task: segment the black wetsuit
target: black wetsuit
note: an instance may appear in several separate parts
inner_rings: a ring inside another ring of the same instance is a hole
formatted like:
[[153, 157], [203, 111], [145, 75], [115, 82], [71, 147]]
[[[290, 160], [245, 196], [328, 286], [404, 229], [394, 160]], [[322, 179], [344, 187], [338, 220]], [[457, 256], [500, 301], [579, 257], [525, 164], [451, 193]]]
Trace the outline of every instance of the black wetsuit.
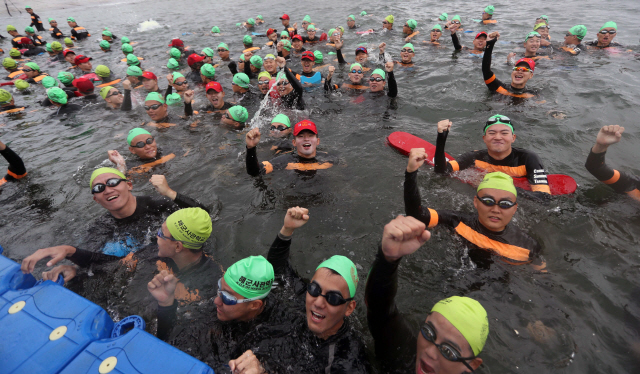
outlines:
[[63, 39], [65, 36], [58, 27], [51, 27], [49, 30], [52, 37], [56, 39]]
[[5, 105], [1, 107], [0, 108], [0, 114], [7, 114], [11, 115], [11, 114], [23, 112], [29, 106], [27, 106]]
[[71, 39], [80, 41], [85, 39], [91, 36], [88, 31], [84, 28], [79, 26], [77, 26], [71, 29]]
[[0, 187], [4, 184], [9, 181], [13, 181], [18, 180], [26, 176], [27, 172], [23, 162], [21, 158], [12, 150], [7, 146], [3, 151], [0, 151], [0, 153], [9, 164], [6, 175], [0, 180]]
[[203, 83], [200, 74], [200, 72], [198, 71], [191, 70], [190, 72], [186, 74], [185, 78], [189, 81], [196, 84], [200, 84]]
[[59, 52], [61, 53], [57, 53], [55, 56], [51, 56], [49, 60], [51, 62], [66, 62], [66, 61], [62, 52]]
[[22, 55], [25, 57], [37, 56], [38, 55], [43, 54], [47, 51], [45, 49], [38, 47], [29, 47]]
[[283, 56], [283, 54], [281, 50], [279, 53], [278, 51], [278, 57], [283, 57], [285, 60], [290, 61], [291, 59], [292, 54], [290, 52], [287, 56]]
[[34, 14], [30, 14], [31, 21], [30, 26], [34, 27], [39, 31], [45, 31], [45, 30], [39, 16], [37, 14], [33, 13]]
[[46, 41], [43, 40], [42, 36], [38, 35], [29, 36], [29, 37], [32, 41], [32, 43], [36, 46], [42, 46], [46, 45]]
[[[332, 84], [331, 79], [326, 79], [324, 87], [326, 91], [342, 89], [347, 89], [357, 91], [368, 90], [370, 87], [367, 85], [354, 85], [350, 83], [343, 83], [339, 85], [337, 84]], [[391, 98], [397, 97], [398, 92], [397, 83], [395, 79], [394, 72], [386, 72], [386, 78], [388, 86], [387, 96]]]
[[[214, 108], [210, 103], [204, 107], [196, 110], [200, 113], [220, 113], [225, 111], [235, 105], [228, 102], [224, 102], [222, 108], [218, 109]], [[191, 103], [185, 103], [185, 114], [186, 116], [190, 116], [194, 114], [194, 110]]]
[[286, 76], [293, 89], [290, 93], [285, 96], [280, 96], [279, 100], [282, 106], [286, 108], [301, 110], [305, 110], [305, 103], [303, 99], [303, 88], [300, 82], [291, 71], [291, 69], [285, 66], [284, 71]]
[[511, 84], [507, 85], [497, 79], [491, 68], [492, 51], [497, 39], [487, 41], [482, 63], [482, 70], [485, 83], [490, 91], [504, 95], [519, 98], [530, 98], [535, 97], [539, 94], [536, 91], [527, 89], [526, 87], [521, 89], [514, 88]]
[[531, 187], [532, 191], [537, 191], [546, 193], [550, 193], [547, 178], [547, 174], [539, 157], [533, 152], [518, 148], [513, 147], [511, 153], [503, 159], [497, 160], [490, 156], [487, 149], [467, 152], [458, 157], [455, 161], [447, 161], [445, 154], [445, 144], [449, 131], [444, 131], [438, 134], [434, 159], [435, 165], [434, 171], [437, 173], [449, 173], [466, 169], [473, 166], [489, 172], [501, 171], [513, 177], [526, 177]]
[[585, 43], [588, 47], [592, 47], [596, 49], [604, 49], [612, 47], [617, 47], [621, 48], [624, 47], [620, 44], [616, 42], [610, 42], [610, 44], [605, 47], [602, 47], [598, 46], [598, 41], [596, 40], [593, 41]]
[[598, 153], [590, 152], [585, 165], [585, 166], [588, 171], [600, 181], [610, 186], [615, 192], [627, 194], [636, 200], [640, 201], [640, 177], [616, 170], [608, 166], [605, 161], [606, 152]]
[[20, 41], [23, 37], [22, 35], [18, 35], [14, 37], [12, 35], [12, 41], [11, 41], [13, 48], [19, 49], [23, 49], [24, 48], [20, 42]]
[[303, 36], [303, 42], [306, 43], [314, 44], [320, 42], [320, 38], [316, 35], [313, 39], [311, 39], [307, 36]]
[[17, 79], [20, 75], [24, 74], [24, 73], [21, 68], [17, 68], [15, 69], [10, 71], [8, 76], [3, 79], [6, 80], [12, 80]]
[[330, 168], [337, 163], [336, 157], [332, 157], [325, 153], [317, 153], [316, 157], [307, 159], [299, 156], [296, 151], [276, 157], [270, 161], [264, 161], [260, 164], [257, 157], [257, 147], [247, 148], [246, 163], [247, 173], [252, 176], [268, 174], [276, 170], [296, 170], [300, 172], [305, 172], [326, 169]]
[[479, 222], [477, 213], [471, 214], [445, 210], [424, 209], [421, 204], [420, 194], [417, 183], [417, 171], [410, 173], [405, 171], [404, 195], [406, 215], [417, 218], [431, 228], [441, 224], [451, 228], [468, 242], [478, 248], [483, 249], [502, 257], [505, 262], [512, 264], [522, 264], [529, 263], [539, 255], [541, 248], [537, 241], [513, 225], [509, 225], [501, 232], [490, 231]]
[[84, 107], [81, 106], [76, 104], [68, 103], [58, 107], [58, 109], [51, 115], [54, 116], [62, 116], [62, 115], [74, 113], [78, 111]]

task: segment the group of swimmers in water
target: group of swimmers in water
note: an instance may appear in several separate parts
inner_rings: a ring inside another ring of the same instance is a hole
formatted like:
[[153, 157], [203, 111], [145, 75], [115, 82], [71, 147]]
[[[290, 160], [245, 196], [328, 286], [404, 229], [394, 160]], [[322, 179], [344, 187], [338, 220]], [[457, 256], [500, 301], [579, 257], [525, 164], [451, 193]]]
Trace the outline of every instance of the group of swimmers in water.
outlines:
[[[290, 249], [294, 232], [309, 222], [311, 211], [301, 207], [290, 208], [266, 256], [250, 256], [227, 266], [225, 272], [203, 249], [213, 230], [209, 209], [196, 200], [172, 189], [164, 175], [152, 175], [149, 180], [160, 196], [135, 196], [130, 174], [133, 169], [147, 172], [176, 156], [159, 152], [158, 139], [149, 130], [172, 127], [177, 120], [167, 106], [184, 105], [184, 118], [207, 114], [217, 115], [222, 124], [241, 131], [250, 120], [246, 106], [258, 100], [270, 100], [278, 107], [303, 110], [305, 91], [316, 86], [328, 92], [341, 90], [394, 99], [399, 94], [394, 75], [394, 66], [412, 67], [418, 30], [416, 20], [407, 20], [401, 29], [405, 43], [398, 62], [388, 58], [385, 42], [378, 46], [379, 54], [370, 58], [368, 48], [358, 45], [345, 82], [337, 83], [333, 78], [336, 66], [325, 63], [323, 52], [307, 50], [322, 42], [334, 49], [338, 64], [348, 64], [342, 52], [344, 32], [383, 33], [395, 38], [394, 15], [383, 18], [381, 29], [360, 29], [353, 14], [346, 17], [347, 28], [337, 27], [317, 36], [320, 31], [306, 15], [299, 29], [286, 13], [280, 17], [283, 29], [243, 36], [244, 50], [237, 61], [231, 60], [227, 43], [198, 52], [186, 47], [181, 39], [170, 40], [168, 88], [162, 93], [156, 73], [142, 69], [144, 59], [133, 54], [133, 43], [126, 37], [120, 38], [127, 75], [119, 80], [106, 65], [91, 66], [92, 59], [73, 50], [91, 35], [71, 17], [66, 20], [71, 29], [68, 38], [49, 17], [51, 44], [33, 30], [44, 31], [40, 18], [27, 6], [32, 22], [21, 36], [14, 26], [7, 26], [13, 48], [2, 63], [8, 74], [5, 85], [13, 85], [18, 92], [42, 84], [46, 93], [41, 105], [54, 107], [54, 116], [78, 112], [84, 103], [103, 99], [108, 110], [132, 111], [132, 91], [145, 92], [144, 109], [150, 121], [129, 131], [126, 141], [135, 166], [115, 150], [107, 152], [114, 166], [94, 169], [88, 184], [94, 201], [108, 211], [92, 228], [92, 239], [82, 246], [62, 245], [40, 249], [22, 261], [22, 271], [32, 273], [40, 260], [49, 259], [42, 279], [72, 281], [84, 267], [121, 262], [132, 272], [148, 266], [155, 275], [145, 281], [148, 292], [157, 303], [157, 337], [189, 346], [202, 345], [202, 336], [178, 327], [188, 322], [179, 310], [198, 301], [212, 300], [215, 316], [210, 316], [220, 336], [208, 336], [202, 356], [217, 371], [229, 369], [234, 373], [294, 372], [363, 373], [372, 370], [362, 340], [350, 324], [349, 316], [357, 309], [355, 298], [359, 283], [358, 268], [350, 258], [336, 254], [319, 264], [309, 282], [300, 277], [290, 263]], [[489, 333], [489, 318], [481, 303], [468, 297], [452, 296], [435, 303], [420, 328], [413, 327], [400, 313], [395, 303], [401, 259], [415, 252], [431, 238], [428, 229], [440, 225], [448, 226], [473, 247], [514, 265], [530, 264], [536, 271], [547, 271], [539, 242], [511, 223], [518, 206], [517, 195], [547, 200], [551, 192], [543, 163], [533, 151], [512, 147], [517, 124], [505, 115], [495, 114], [482, 123], [481, 133], [487, 149], [464, 153], [454, 161], [445, 158], [445, 143], [453, 123], [447, 119], [437, 123], [435, 173], [447, 174], [472, 167], [487, 171], [473, 198], [474, 214], [433, 209], [422, 206], [417, 179], [418, 170], [429, 157], [424, 148], [411, 149], [405, 172], [404, 193], [406, 216], [398, 216], [384, 227], [378, 251], [366, 279], [364, 296], [369, 327], [374, 340], [376, 357], [385, 372], [449, 373], [472, 372], [482, 365], [481, 353]], [[547, 16], [540, 16], [524, 39], [525, 52], [516, 62], [514, 53], [507, 58], [514, 65], [510, 84], [499, 81], [491, 70], [491, 53], [500, 33], [477, 32], [472, 47], [461, 46], [457, 33], [462, 29], [461, 17], [442, 14], [439, 18], [445, 25], [435, 24], [423, 44], [442, 48], [441, 34], [448, 29], [455, 49], [483, 55], [482, 71], [487, 88], [499, 94], [521, 98], [537, 96], [525, 88], [546, 48], [553, 48]], [[270, 123], [270, 135], [282, 139], [274, 148], [281, 155], [261, 163], [256, 155], [262, 132], [256, 127], [245, 133], [247, 174], [255, 177], [283, 169], [304, 172], [329, 169], [337, 162], [331, 155], [317, 151], [320, 130], [310, 118], [293, 124], [287, 115], [279, 112]], [[612, 125], [602, 127], [585, 164], [589, 172], [615, 190], [640, 201], [640, 178], [613, 169], [605, 164], [606, 148], [620, 141], [624, 127]], [[622, 47], [613, 41], [618, 25], [607, 21], [597, 34], [597, 42], [582, 44], [588, 29], [580, 24], [569, 29], [558, 49], [573, 55], [586, 49]], [[0, 184], [18, 182], [28, 174], [23, 161], [13, 150], [0, 141], [0, 152], [10, 165]], [[41, 71], [37, 63], [20, 60], [45, 52], [62, 67], [56, 78]], [[2, 112], [13, 116], [24, 111], [8, 90], [0, 89]], [[225, 101], [225, 88], [216, 78], [216, 70], [225, 64], [230, 71], [233, 102]], [[103, 30], [99, 50], [109, 53], [118, 39], [110, 30]], [[208, 105], [194, 108], [195, 93], [188, 85], [203, 86]], [[486, 6], [478, 23], [489, 26], [496, 23], [493, 6]], [[251, 33], [265, 22], [261, 15], [237, 26]], [[143, 245], [149, 222], [158, 222], [156, 241]], [[532, 191], [515, 189], [513, 177], [526, 177]], [[287, 309], [305, 311], [300, 319], [281, 319]], [[296, 74], [287, 64], [299, 58], [302, 70]], [[190, 71], [185, 75], [176, 71], [186, 62]], [[257, 37], [267, 37], [265, 46], [255, 46]], [[210, 31], [213, 36], [225, 37], [217, 26]], [[131, 234], [124, 240], [112, 240], [123, 233]], [[66, 259], [74, 265], [57, 264]], [[71, 63], [73, 74], [64, 65]]]

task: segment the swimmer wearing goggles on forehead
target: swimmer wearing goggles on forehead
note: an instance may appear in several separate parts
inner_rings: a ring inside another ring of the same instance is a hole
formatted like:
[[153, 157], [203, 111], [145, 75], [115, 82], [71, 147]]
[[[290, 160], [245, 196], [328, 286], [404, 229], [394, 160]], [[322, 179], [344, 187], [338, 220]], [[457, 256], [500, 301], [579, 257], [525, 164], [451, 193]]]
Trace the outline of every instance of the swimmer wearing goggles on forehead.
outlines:
[[[524, 99], [537, 97], [537, 91], [526, 89], [526, 84], [534, 75], [534, 71], [536, 64], [534, 60], [526, 57], [518, 60], [515, 64], [516, 67], [523, 67], [526, 69], [514, 69], [511, 74], [511, 80], [510, 84], [506, 84], [497, 79], [491, 68], [492, 55], [493, 49], [500, 35], [497, 31], [488, 35], [482, 65], [482, 70], [485, 83], [490, 91], [506, 96]], [[529, 40], [536, 45], [535, 51], [539, 45], [539, 33], [533, 32], [526, 37], [525, 46]]]

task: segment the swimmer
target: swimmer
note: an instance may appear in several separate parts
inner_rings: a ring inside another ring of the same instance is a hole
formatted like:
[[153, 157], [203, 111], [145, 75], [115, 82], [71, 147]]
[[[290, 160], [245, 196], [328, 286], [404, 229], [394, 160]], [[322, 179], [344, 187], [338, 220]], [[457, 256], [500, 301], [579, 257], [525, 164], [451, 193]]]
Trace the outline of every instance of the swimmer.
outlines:
[[301, 60], [302, 72], [296, 75], [297, 79], [302, 82], [301, 76], [313, 79], [317, 79], [318, 83], [312, 83], [308, 82], [303, 84], [304, 87], [309, 87], [322, 85], [322, 82], [324, 79], [321, 72], [313, 71], [316, 64], [315, 60], [316, 60], [314, 53], [310, 51], [306, 51], [302, 53]]
[[104, 52], [112, 52], [111, 49], [111, 43], [105, 40], [101, 40], [99, 44], [100, 49]]
[[564, 41], [560, 49], [573, 55], [576, 55], [580, 53], [580, 51], [587, 49], [582, 43], [582, 41], [587, 34], [587, 30], [586, 26], [582, 25], [573, 26], [565, 35]]
[[[204, 108], [198, 109], [198, 112], [203, 113], [226, 113], [228, 109], [232, 107], [234, 104], [224, 101], [225, 93], [220, 83], [215, 81], [211, 81], [206, 85], [205, 90], [207, 99], [210, 105], [208, 105]], [[191, 103], [185, 103], [185, 114], [190, 117], [194, 112]]]
[[500, 35], [498, 32], [492, 32], [487, 40], [482, 65], [482, 70], [485, 83], [491, 92], [496, 92], [503, 95], [519, 98], [530, 98], [538, 95], [535, 91], [526, 89], [526, 83], [534, 76], [535, 63], [532, 59], [528, 58], [519, 59], [516, 63], [511, 74], [511, 81], [508, 86], [496, 78], [495, 74], [491, 71], [491, 61], [493, 48]]
[[349, 81], [341, 84], [332, 84], [332, 77], [336, 67], [330, 66], [329, 69], [329, 73], [325, 80], [325, 91], [342, 89], [361, 90], [366, 90], [370, 88], [365, 84], [364, 77], [364, 71], [362, 65], [355, 63], [350, 66], [348, 74]]
[[68, 17], [67, 20], [68, 25], [71, 27], [71, 38], [72, 40], [76, 40], [78, 41], [83, 40], [91, 36], [88, 31], [84, 27], [80, 27], [77, 23], [73, 17]]
[[[134, 53], [134, 49], [133, 48], [130, 44], [126, 43], [121, 45], [121, 50], [126, 59], [127, 56]], [[176, 50], [178, 53], [177, 59], [179, 59], [181, 55], [179, 52], [180, 51], [176, 49]]]
[[257, 25], [259, 25], [265, 23], [265, 22], [262, 15], [257, 15], [255, 19], [256, 26]]
[[545, 48], [550, 46], [551, 45], [550, 41], [551, 39], [549, 33], [549, 31], [550, 27], [545, 23], [539, 23], [534, 26], [534, 31], [538, 32], [539, 33], [541, 37], [541, 41], [540, 42], [541, 48]]
[[315, 44], [319, 42], [320, 38], [316, 36], [316, 29], [314, 25], [310, 25], [307, 29], [307, 36], [303, 37], [303, 39], [304, 43]]
[[401, 60], [399, 61], [394, 61], [395, 64], [398, 64], [404, 67], [413, 67], [414, 65], [412, 59], [415, 55], [415, 50], [413, 44], [409, 43], [406, 43], [402, 48], [400, 52]]
[[291, 41], [284, 39], [286, 40], [281, 40], [277, 45], [277, 50], [279, 58], [283, 58], [287, 60], [291, 60], [291, 50], [292, 46], [290, 42]]
[[311, 19], [309, 15], [305, 15], [301, 24], [302, 29], [303, 29], [306, 31], [309, 25], [310, 26], [312, 24], [311, 21]]
[[513, 177], [526, 177], [531, 186], [531, 191], [550, 194], [546, 171], [538, 155], [531, 151], [519, 148], [513, 148], [512, 145], [516, 139], [514, 122], [506, 116], [496, 114], [488, 119], [483, 127], [483, 140], [487, 149], [467, 152], [457, 157], [455, 161], [447, 161], [445, 157], [445, 143], [453, 122], [446, 120], [439, 121], [437, 125], [438, 134], [434, 159], [435, 164], [434, 172], [447, 174], [473, 167], [488, 171], [501, 171]]
[[383, 94], [384, 92], [386, 82], [388, 79], [388, 89], [387, 96], [391, 98], [395, 98], [398, 93], [397, 86], [394, 75], [393, 71], [394, 67], [394, 63], [390, 61], [385, 63], [385, 70], [379, 69], [374, 70], [369, 78], [369, 86], [370, 92]]
[[20, 75], [24, 74], [24, 73], [20, 67], [19, 69], [17, 62], [13, 59], [9, 57], [8, 57], [4, 59], [2, 64], [4, 68], [8, 73], [8, 75], [3, 79], [6, 80], [12, 80], [17, 79]]
[[439, 40], [442, 35], [442, 28], [440, 24], [435, 24], [430, 31], [430, 40], [426, 43], [434, 45], [440, 45], [440, 40]]
[[73, 50], [67, 49], [66, 48], [63, 52], [63, 56], [65, 61], [66, 61], [72, 65], [72, 68], [77, 66], [75, 65], [74, 65], [76, 54]]
[[29, 62], [24, 64], [22, 70], [26, 77], [20, 78], [25, 80], [29, 83], [38, 83], [42, 81], [48, 74], [41, 72], [40, 67], [34, 62]]
[[167, 89], [165, 93], [165, 97], [173, 93], [174, 88], [178, 94], [182, 97], [189, 87], [189, 84], [185, 76], [178, 72], [174, 72], [166, 76], [168, 83]]
[[600, 29], [597, 35], [597, 40], [586, 43], [590, 48], [595, 49], [602, 49], [612, 47], [622, 47], [622, 45], [616, 42], [613, 42], [614, 37], [617, 35], [617, 25], [614, 21], [609, 21], [604, 24]]
[[259, 55], [251, 56], [251, 52], [245, 52], [245, 61], [249, 61], [249, 63], [244, 63], [244, 73], [252, 79], [255, 79], [260, 72], [263, 65], [263, 60]]
[[253, 40], [251, 36], [249, 35], [245, 35], [243, 38], [243, 44], [245, 49], [248, 49], [253, 47]]
[[[130, 130], [126, 139], [129, 151], [133, 155], [137, 157], [138, 164], [147, 163], [150, 161], [162, 160], [162, 156], [160, 152], [155, 138], [147, 130], [140, 128], [135, 128]], [[116, 150], [108, 150], [108, 159], [115, 164], [117, 169], [123, 173], [127, 173], [127, 165], [123, 156]]]
[[49, 30], [50, 32], [51, 37], [55, 38], [56, 39], [63, 39], [65, 36], [58, 27], [57, 21], [53, 18], [49, 18], [48, 20], [51, 27]]
[[135, 66], [131, 66], [127, 68], [126, 75], [126, 80], [130, 82], [133, 88], [138, 88], [143, 86], [141, 81], [143, 74], [143, 72], [139, 67]]
[[59, 72], [57, 76], [57, 78], [66, 88], [72, 87], [72, 82], [75, 78], [75, 77], [72, 73], [68, 72]]
[[459, 30], [460, 24], [452, 21], [447, 23], [447, 27], [450, 31], [453, 44], [456, 51], [465, 50], [472, 54], [478, 55], [482, 55], [484, 53], [487, 43], [487, 32], [479, 32], [475, 37], [473, 43], [473, 49], [460, 45], [459, 40], [456, 33]]
[[217, 51], [218, 55], [222, 61], [230, 61], [230, 57], [229, 48], [227, 44], [225, 43], [220, 43], [217, 48]]
[[263, 62], [263, 66], [264, 70], [270, 74], [272, 76], [273, 76], [277, 75], [278, 71], [278, 67], [276, 61], [276, 56], [272, 54], [268, 54], [264, 57]]
[[[1, 141], [0, 142], [0, 153], [9, 165], [5, 176], [0, 181], [0, 187], [8, 182], [17, 181], [27, 176], [27, 171], [22, 160], [14, 151]], [[7, 91], [0, 89], [0, 100], [6, 100], [7, 95], [12, 96]], [[0, 104], [2, 107], [0, 110], [5, 111], [5, 104]], [[13, 99], [8, 102], [9, 105], [13, 105], [12, 103]]]
[[393, 15], [387, 15], [382, 22], [383, 29], [390, 31], [393, 29], [394, 17]]
[[203, 85], [205, 85], [205, 86], [209, 83], [215, 80], [215, 68], [209, 63], [205, 63], [200, 69], [200, 77]]
[[303, 97], [303, 88], [300, 82], [292, 72], [290, 68], [286, 67], [286, 61], [283, 57], [279, 57], [275, 60], [280, 70], [282, 70], [276, 77], [277, 92], [279, 96], [278, 100], [279, 104], [286, 108], [301, 110], [305, 110], [305, 103]]
[[147, 93], [152, 92], [156, 92], [160, 93], [160, 89], [158, 83], [158, 79], [156, 75], [152, 72], [150, 71], [143, 71], [141, 77], [142, 87]]
[[28, 4], [25, 8], [26, 10], [30, 15], [31, 20], [30, 27], [36, 27], [37, 30], [41, 32], [45, 31], [42, 22], [37, 14], [35, 14], [33, 10]]
[[548, 25], [549, 21], [548, 20], [548, 16], [544, 15], [540, 15], [542, 16], [537, 17], [534, 23], [534, 26], [540, 24], [540, 23], [544, 23], [544, 24]]
[[605, 158], [608, 147], [619, 142], [625, 129], [624, 127], [617, 125], [608, 125], [601, 128], [597, 136], [596, 143], [591, 149], [585, 165], [586, 169], [595, 177], [600, 181], [610, 186], [616, 193], [625, 193], [635, 200], [640, 202], [640, 177], [613, 169], [605, 163]]
[[277, 45], [278, 41], [278, 35], [277, 30], [273, 29], [274, 28], [269, 28], [266, 33], [267, 37], [269, 41], [265, 44], [268, 46], [273, 48]]
[[245, 126], [248, 119], [248, 111], [244, 107], [239, 105], [235, 105], [226, 110], [226, 111], [221, 118], [220, 123], [229, 127], [236, 130], [242, 130]]
[[409, 19], [405, 24], [403, 27], [403, 34], [406, 35], [405, 42], [409, 43], [413, 37], [415, 37], [418, 33], [419, 35], [419, 31], [416, 31], [417, 25], [417, 21], [413, 19]]
[[176, 48], [177, 49], [181, 52], [182, 58], [187, 58], [192, 54], [196, 52], [191, 51], [184, 47], [184, 43], [181, 39], [175, 38], [169, 43], [168, 47]]
[[251, 18], [248, 18], [246, 22], [245, 22], [243, 26], [248, 30], [253, 30], [256, 23], [255, 19]]
[[201, 78], [200, 69], [204, 64], [203, 60], [206, 58], [193, 52], [187, 59], [188, 66], [190, 67], [191, 71], [187, 74], [186, 79], [196, 84], [199, 84], [203, 82]]
[[[168, 124], [173, 123], [172, 118], [168, 111], [168, 106], [165, 101], [161, 94], [157, 92], [151, 92], [146, 96], [144, 104], [144, 108], [147, 114], [151, 120], [153, 124]], [[168, 87], [167, 91], [170, 89]]]
[[42, 54], [46, 52], [46, 50], [42, 48], [34, 46], [31, 40], [31, 39], [24, 37], [21, 41], [21, 47], [26, 50], [21, 54], [26, 57], [36, 56]]
[[515, 226], [508, 226], [517, 210], [517, 191], [510, 176], [501, 172], [494, 172], [486, 174], [477, 189], [477, 195], [473, 198], [476, 214], [468, 214], [459, 212], [428, 209], [422, 207], [417, 181], [417, 171], [423, 164], [427, 156], [424, 148], [416, 148], [411, 150], [405, 176], [404, 188], [405, 208], [407, 216], [415, 217], [431, 228], [441, 224], [451, 228], [468, 242], [477, 248], [483, 249], [497, 255], [507, 263], [515, 265], [531, 263], [535, 260], [534, 268], [539, 271], [547, 265], [539, 257], [541, 248], [537, 241]]
[[128, 67], [129, 66], [135, 66], [141, 68], [142, 68], [141, 63], [142, 58], [140, 58], [131, 53], [129, 55], [128, 53], [125, 60]]
[[294, 35], [292, 39], [292, 49], [296, 54], [300, 54], [306, 50], [303, 46], [304, 42], [302, 36], [298, 35]]
[[479, 302], [468, 297], [453, 296], [438, 302], [433, 307], [419, 330], [398, 310], [395, 299], [398, 282], [398, 267], [403, 257], [410, 255], [417, 251], [431, 236], [424, 223], [412, 217], [399, 216], [384, 226], [381, 243], [367, 278], [365, 297], [368, 325], [374, 340], [376, 357], [380, 360], [384, 372], [395, 372], [402, 368], [402, 372], [445, 374], [455, 374], [473, 372], [482, 365], [483, 359], [478, 357], [485, 345], [489, 332], [489, 325], [487, 312]]
[[273, 118], [270, 125], [269, 133], [270, 137], [276, 139], [276, 143], [270, 148], [277, 154], [288, 152], [291, 152], [293, 149], [292, 142], [290, 138], [293, 131], [289, 117], [287, 115], [280, 113]]
[[31, 40], [33, 45], [38, 46], [43, 46], [47, 43], [43, 40], [42, 36], [36, 34], [34, 29], [30, 26], [29, 26], [25, 28], [25, 32], [27, 35]]
[[294, 23], [293, 26], [290, 26], [290, 19], [289, 15], [285, 14], [278, 19], [280, 19], [283, 26], [290, 36], [297, 34], [297, 23]]
[[347, 25], [349, 29], [355, 29], [359, 27], [356, 25], [355, 16], [353, 15], [349, 15], [347, 19]]
[[74, 48], [75, 46], [75, 45], [72, 39], [68, 37], [65, 37], [64, 40], [65, 46], [68, 48]]
[[102, 98], [106, 103], [108, 108], [115, 109], [119, 109], [122, 111], [129, 111], [132, 109], [131, 98], [131, 84], [129, 81], [125, 80], [123, 84], [124, 95], [116, 88], [112, 86], [106, 86], [101, 88], [99, 93]]
[[[162, 222], [163, 216], [177, 208], [191, 208], [195, 207], [207, 210], [202, 204], [171, 189], [164, 175], [152, 175], [150, 182], [162, 197], [136, 196], [132, 195], [133, 183], [118, 169], [102, 167], [93, 171], [90, 180], [90, 191], [95, 202], [107, 210], [103, 217], [94, 221], [85, 238], [85, 242], [78, 246], [64, 245], [39, 249], [34, 253], [23, 260], [21, 266], [23, 273], [32, 273], [39, 261], [46, 258], [52, 258], [46, 263], [47, 268], [53, 266], [65, 258], [84, 269], [94, 263], [98, 263], [117, 260], [142, 247], [141, 243], [145, 242], [150, 221]], [[63, 274], [66, 282], [76, 275], [76, 267], [61, 265], [47, 273], [48, 279], [57, 279], [59, 274]], [[130, 246], [122, 245], [118, 236], [128, 236], [135, 245]]]
[[327, 169], [332, 167], [337, 161], [323, 152], [319, 154], [316, 149], [320, 142], [316, 125], [312, 122], [308, 120], [304, 120], [294, 125], [292, 145], [297, 151], [279, 156], [270, 161], [264, 161], [260, 164], [257, 157], [257, 146], [260, 140], [261, 134], [258, 128], [254, 128], [246, 134], [245, 139], [247, 148], [246, 159], [246, 163], [247, 173], [252, 176], [257, 176], [271, 173], [275, 170], [298, 170], [303, 172]]
[[270, 73], [266, 71], [263, 71], [258, 74], [258, 87], [262, 95], [262, 98], [264, 98], [268, 92], [270, 87], [271, 77]]
[[0, 112], [9, 114], [12, 113], [24, 111], [29, 106], [19, 106], [15, 105], [15, 100], [10, 92], [0, 88]]
[[72, 85], [77, 89], [73, 92], [75, 97], [82, 97], [84, 102], [89, 102], [95, 103], [97, 96], [94, 92], [95, 88], [92, 80], [85, 78], [81, 77], [73, 80]]
[[232, 89], [236, 103], [242, 103], [243, 105], [247, 105], [255, 100], [255, 94], [250, 89], [250, 80], [248, 76], [244, 73], [238, 73], [233, 76], [232, 83]]
[[83, 75], [86, 74], [91, 73], [93, 68], [91, 62], [89, 61], [93, 58], [82, 55], [77, 55], [74, 59], [74, 63], [77, 67], [81, 71]]
[[494, 24], [497, 22], [492, 18], [495, 9], [494, 6], [490, 5], [486, 7], [485, 7], [482, 14], [482, 23], [486, 25], [487, 24]]
[[[532, 31], [526, 35], [523, 45], [524, 45], [525, 51], [521, 58], [529, 58], [535, 61], [541, 57], [536, 54], [540, 48], [541, 36], [538, 32]], [[512, 64], [515, 60], [517, 54], [514, 52], [510, 52], [507, 57], [507, 64]]]
[[10, 35], [12, 39], [11, 42], [13, 48], [19, 49], [21, 44], [21, 40], [24, 36], [18, 33], [16, 28], [12, 25], [7, 25], [6, 29], [7, 31]]
[[83, 108], [80, 105], [68, 103], [69, 95], [64, 90], [54, 87], [47, 90], [47, 96], [52, 105], [57, 108], [51, 116], [60, 116], [66, 114], [70, 114], [78, 111]]

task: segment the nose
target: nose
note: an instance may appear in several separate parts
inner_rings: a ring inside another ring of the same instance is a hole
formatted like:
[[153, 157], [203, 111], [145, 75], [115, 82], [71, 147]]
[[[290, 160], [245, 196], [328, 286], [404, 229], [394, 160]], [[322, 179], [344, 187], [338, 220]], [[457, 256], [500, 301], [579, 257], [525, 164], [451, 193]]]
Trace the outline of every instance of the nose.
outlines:
[[324, 297], [320, 296], [319, 296], [317, 297], [316, 297], [313, 303], [313, 305], [317, 307], [319, 309], [324, 309], [326, 306], [326, 301]]
[[214, 305], [215, 303], [218, 308], [220, 308], [223, 304], [223, 303], [220, 296], [219, 297], [219, 293], [214, 299]]

